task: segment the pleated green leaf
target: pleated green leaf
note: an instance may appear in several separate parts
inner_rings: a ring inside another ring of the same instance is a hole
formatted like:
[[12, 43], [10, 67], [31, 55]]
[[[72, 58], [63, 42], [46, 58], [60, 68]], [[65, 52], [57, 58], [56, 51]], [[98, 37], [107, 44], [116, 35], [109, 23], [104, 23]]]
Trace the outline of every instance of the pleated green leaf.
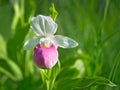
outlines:
[[84, 90], [84, 89], [98, 85], [106, 85], [111, 87], [115, 87], [116, 85], [107, 79], [102, 77], [99, 77], [95, 78], [79, 78], [71, 79], [73, 78], [69, 79], [71, 78], [67, 79], [63, 79], [57, 82], [56, 83], [55, 90]]

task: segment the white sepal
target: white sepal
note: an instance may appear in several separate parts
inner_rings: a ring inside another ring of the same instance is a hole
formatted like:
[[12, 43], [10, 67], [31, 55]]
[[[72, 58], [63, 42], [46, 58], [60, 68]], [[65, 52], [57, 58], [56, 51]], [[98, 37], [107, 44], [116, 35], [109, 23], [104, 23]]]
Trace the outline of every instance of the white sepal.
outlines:
[[40, 35], [44, 35], [41, 29], [39, 23], [39, 19], [38, 21], [37, 17], [32, 17], [30, 23], [30, 27], [33, 31], [35, 34]]
[[30, 22], [31, 29], [37, 34], [42, 35], [43, 36], [48, 34], [52, 35], [55, 34], [55, 33], [57, 29], [57, 25], [53, 20], [52, 18], [48, 16], [38, 15], [37, 17], [33, 17]]

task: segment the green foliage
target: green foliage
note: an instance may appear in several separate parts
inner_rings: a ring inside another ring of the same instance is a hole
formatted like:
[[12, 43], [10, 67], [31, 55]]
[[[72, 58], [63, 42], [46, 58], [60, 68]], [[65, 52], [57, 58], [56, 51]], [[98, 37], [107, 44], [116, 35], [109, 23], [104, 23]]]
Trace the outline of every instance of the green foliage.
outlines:
[[60, 71], [60, 62], [58, 61], [56, 65], [52, 68], [47, 70], [41, 69], [40, 70], [41, 78], [42, 76], [43, 85], [42, 89], [47, 90], [53, 90], [54, 85], [56, 78]]
[[[119, 71], [120, 65], [120, 27], [119, 23], [120, 19], [120, 0], [44, 0], [0, 0], [0, 59], [0, 90], [45, 90], [48, 86], [52, 90], [68, 90], [78, 90], [82, 89], [89, 90], [120, 90], [120, 78], [119, 80], [120, 75]], [[32, 16], [39, 15], [37, 14], [50, 15], [57, 22], [58, 26], [58, 34], [62, 34], [68, 36], [69, 36], [79, 42], [79, 47], [72, 49], [64, 49], [58, 48], [59, 54], [59, 61], [52, 69], [46, 70], [41, 69], [39, 74], [39, 68], [34, 65], [32, 56], [33, 50], [27, 51], [23, 51], [23, 44], [26, 39], [30, 38], [33, 34], [30, 29], [29, 20]], [[46, 85], [47, 82], [47, 87]]]
[[53, 19], [55, 21], [58, 14], [55, 8], [54, 3], [53, 3], [51, 7], [49, 9], [50, 11], [50, 15]]
[[67, 79], [63, 79], [59, 81], [56, 83], [56, 87], [60, 87], [55, 89], [56, 90], [83, 90], [88, 88], [92, 86], [101, 85], [107, 85], [112, 87], [117, 86], [110, 81], [104, 78], [98, 77], [96, 78], [77, 78], [73, 79], [71, 78]]

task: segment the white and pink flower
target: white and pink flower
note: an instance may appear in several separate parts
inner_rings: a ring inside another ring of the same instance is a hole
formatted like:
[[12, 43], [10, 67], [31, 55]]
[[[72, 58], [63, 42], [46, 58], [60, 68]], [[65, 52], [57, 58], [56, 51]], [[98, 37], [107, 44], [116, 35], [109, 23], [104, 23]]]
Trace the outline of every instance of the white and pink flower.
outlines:
[[39, 15], [37, 16], [32, 18], [30, 22], [30, 26], [34, 33], [37, 33], [35, 34], [37, 35], [32, 38], [26, 41], [24, 45], [24, 49], [27, 50], [34, 48], [34, 61], [37, 66], [41, 68], [50, 68], [52, 67], [57, 63], [58, 59], [58, 54], [57, 47], [68, 48], [72, 48], [77, 46], [78, 44], [77, 42], [70, 38], [65, 36], [59, 35], [53, 35], [56, 33], [57, 29], [57, 25], [53, 20], [52, 18], [48, 16]]

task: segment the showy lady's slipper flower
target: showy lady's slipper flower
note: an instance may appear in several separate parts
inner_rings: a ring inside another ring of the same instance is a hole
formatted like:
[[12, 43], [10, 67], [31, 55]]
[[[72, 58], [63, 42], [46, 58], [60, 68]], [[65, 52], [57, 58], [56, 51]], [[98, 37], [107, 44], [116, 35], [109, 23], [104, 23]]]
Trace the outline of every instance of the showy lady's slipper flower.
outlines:
[[48, 16], [39, 15], [37, 16], [32, 18], [30, 22], [30, 26], [34, 33], [36, 33], [36, 36], [26, 41], [24, 45], [24, 49], [26, 50], [34, 48], [34, 61], [37, 66], [41, 68], [47, 68], [45, 69], [53, 67], [57, 62], [58, 58], [58, 54], [57, 47], [68, 48], [76, 47], [78, 44], [77, 42], [65, 36], [59, 35], [53, 35], [56, 33], [57, 29], [57, 25], [53, 20], [52, 18]]

